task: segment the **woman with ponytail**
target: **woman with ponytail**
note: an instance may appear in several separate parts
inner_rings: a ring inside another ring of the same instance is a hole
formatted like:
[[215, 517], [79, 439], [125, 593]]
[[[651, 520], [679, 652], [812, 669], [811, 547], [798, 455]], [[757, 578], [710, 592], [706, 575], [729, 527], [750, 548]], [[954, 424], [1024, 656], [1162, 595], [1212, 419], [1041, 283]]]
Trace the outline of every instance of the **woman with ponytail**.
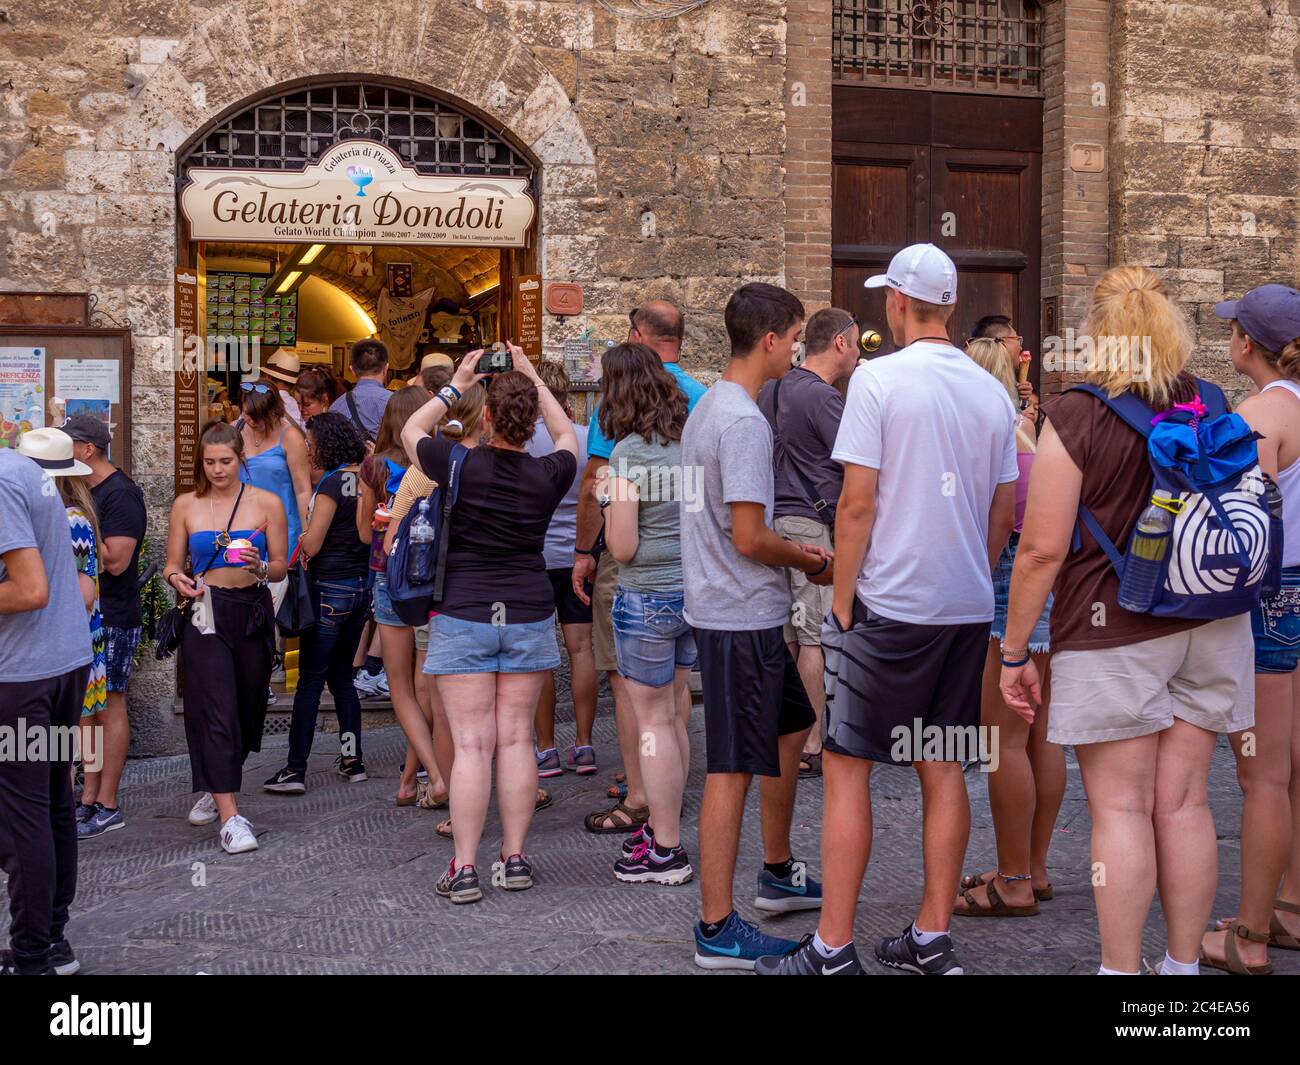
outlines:
[[[1041, 701], [1040, 677], [1029, 651], [1031, 633], [1053, 591], [1050, 631], [1052, 680], [1048, 741], [1074, 745], [1089, 803], [1094, 868], [1105, 871], [1094, 891], [1101, 935], [1101, 975], [1138, 974], [1145, 923], [1157, 887], [1167, 928], [1167, 950], [1159, 971], [1167, 975], [1194, 974], [1217, 883], [1217, 841], [1207, 798], [1209, 768], [1218, 732], [1236, 732], [1254, 723], [1250, 624], [1246, 613], [1213, 621], [1128, 612], [1118, 603], [1119, 579], [1104, 549], [1089, 532], [1070, 548], [1082, 504], [1113, 543], [1126, 545], [1154, 490], [1146, 441], [1094, 394], [1070, 389], [1044, 407], [1047, 419], [1037, 450], [1011, 585], [1000, 688], [1009, 707], [1031, 722]], [[1097, 284], [1079, 343], [1084, 380], [1113, 398], [1129, 392], [1159, 413], [1196, 397], [1202, 384], [1185, 370], [1193, 349], [1186, 319], [1154, 272], [1125, 265], [1108, 271]]]
[[1252, 380], [1257, 391], [1243, 402], [1238, 412], [1261, 436], [1258, 445], [1261, 469], [1276, 481], [1282, 495], [1284, 536], [1281, 589], [1253, 611], [1255, 720], [1251, 731], [1230, 734], [1242, 790], [1240, 899], [1236, 918], [1221, 921], [1202, 941], [1202, 963], [1232, 972], [1268, 973], [1268, 946], [1300, 950], [1300, 688], [1295, 670], [1300, 659], [1300, 291], [1272, 283], [1252, 290], [1241, 299], [1217, 305], [1215, 315], [1231, 320], [1230, 358], [1234, 369]]

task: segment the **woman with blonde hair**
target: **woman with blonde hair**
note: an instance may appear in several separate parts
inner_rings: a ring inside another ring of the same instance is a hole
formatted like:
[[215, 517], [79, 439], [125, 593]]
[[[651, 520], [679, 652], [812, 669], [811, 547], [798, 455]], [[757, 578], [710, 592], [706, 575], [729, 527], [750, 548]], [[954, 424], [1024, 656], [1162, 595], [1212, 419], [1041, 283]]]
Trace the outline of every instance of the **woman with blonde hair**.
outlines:
[[[1030, 635], [1053, 589], [1051, 743], [1074, 744], [1091, 813], [1094, 895], [1101, 933], [1101, 975], [1138, 974], [1143, 932], [1153, 893], [1158, 888], [1167, 929], [1167, 950], [1159, 971], [1167, 975], [1194, 974], [1217, 885], [1216, 832], [1207, 799], [1209, 767], [1218, 732], [1237, 733], [1255, 720], [1249, 615], [1207, 620], [1126, 611], [1118, 603], [1119, 580], [1104, 548], [1090, 532], [1080, 533], [1078, 550], [1070, 550], [1082, 505], [1111, 543], [1125, 545], [1152, 498], [1153, 481], [1146, 441], [1095, 395], [1076, 388], [1048, 403], [1012, 581], [1000, 685], [1008, 705], [1032, 723], [1042, 698], [1039, 671], [1029, 652]], [[1215, 387], [1187, 373], [1192, 338], [1185, 317], [1154, 272], [1125, 265], [1108, 271], [1097, 283], [1081, 338], [1087, 353], [1084, 379], [1113, 399], [1131, 393], [1159, 414], [1211, 394]]]
[[1234, 369], [1252, 380], [1258, 391], [1243, 402], [1237, 413], [1263, 437], [1258, 444], [1261, 469], [1276, 480], [1282, 495], [1284, 537], [1280, 588], [1251, 613], [1254, 642], [1255, 723], [1249, 732], [1230, 734], [1242, 793], [1240, 903], [1236, 918], [1221, 922], [1203, 938], [1201, 962], [1234, 973], [1267, 974], [1269, 946], [1300, 950], [1300, 684], [1296, 683], [1300, 651], [1300, 537], [1289, 530], [1300, 529], [1300, 290], [1270, 283], [1217, 306], [1214, 314], [1232, 321], [1229, 355]]
[[[1015, 524], [993, 574], [995, 609], [981, 695], [981, 723], [998, 737], [998, 759], [988, 774], [989, 803], [994, 825], [998, 859], [996, 869], [963, 878], [954, 913], [960, 916], [1028, 916], [1038, 913], [1038, 902], [1051, 899], [1053, 890], [1047, 872], [1047, 855], [1066, 784], [1065, 753], [1047, 739], [1047, 709], [1050, 596], [1030, 635], [1028, 649], [1043, 680], [1043, 707], [1031, 725], [1007, 706], [999, 689], [1001, 667], [998, 643], [1005, 635], [1011, 576], [1021, 534], [1037, 442], [1033, 419], [1018, 411], [1016, 421], [1018, 473]], [[998, 338], [976, 338], [967, 345], [966, 354], [1002, 384], [1015, 408], [1019, 408], [1015, 359]]]

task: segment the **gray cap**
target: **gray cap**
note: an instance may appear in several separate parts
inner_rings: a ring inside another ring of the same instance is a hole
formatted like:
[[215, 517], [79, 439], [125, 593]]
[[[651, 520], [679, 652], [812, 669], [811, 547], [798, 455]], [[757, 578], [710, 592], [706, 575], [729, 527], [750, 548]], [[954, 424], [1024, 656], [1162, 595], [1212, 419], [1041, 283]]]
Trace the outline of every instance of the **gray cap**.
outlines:
[[87, 414], [77, 414], [68, 418], [60, 429], [75, 441], [91, 443], [107, 454], [111, 439], [108, 425], [100, 418]]
[[1279, 353], [1290, 343], [1300, 337], [1300, 291], [1281, 284], [1266, 284], [1253, 289], [1237, 300], [1221, 302], [1214, 308], [1214, 314], [1220, 318], [1237, 320], [1245, 334], [1270, 351]]

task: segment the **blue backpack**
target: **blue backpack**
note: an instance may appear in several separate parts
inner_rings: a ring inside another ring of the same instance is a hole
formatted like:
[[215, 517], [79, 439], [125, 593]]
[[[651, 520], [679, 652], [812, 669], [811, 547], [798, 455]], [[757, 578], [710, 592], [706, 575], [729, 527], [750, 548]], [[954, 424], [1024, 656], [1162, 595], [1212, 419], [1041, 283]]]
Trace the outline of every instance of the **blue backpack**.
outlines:
[[406, 624], [417, 627], [427, 623], [434, 606], [442, 597], [451, 512], [458, 495], [460, 470], [469, 452], [467, 448], [458, 443], [453, 445], [449, 460], [447, 484], [437, 486], [427, 498], [426, 515], [434, 530], [433, 541], [412, 544], [409, 537], [410, 525], [421, 511], [420, 500], [415, 503], [399, 524], [386, 565], [388, 591], [394, 611]]
[[[1197, 379], [1198, 397], [1159, 415], [1132, 391], [1113, 398], [1093, 385], [1077, 385], [1074, 389], [1091, 393], [1146, 440], [1154, 491], [1168, 492], [1177, 505], [1169, 546], [1162, 563], [1164, 570], [1150, 615], [1200, 619], [1225, 618], [1248, 612], [1258, 604], [1270, 564], [1281, 552], [1270, 549], [1270, 516], [1256, 442], [1258, 436], [1239, 415], [1229, 412], [1223, 392], [1212, 383]], [[1127, 561], [1088, 509], [1080, 505], [1073, 549], [1080, 548], [1080, 528], [1086, 529], [1104, 551], [1122, 582]]]

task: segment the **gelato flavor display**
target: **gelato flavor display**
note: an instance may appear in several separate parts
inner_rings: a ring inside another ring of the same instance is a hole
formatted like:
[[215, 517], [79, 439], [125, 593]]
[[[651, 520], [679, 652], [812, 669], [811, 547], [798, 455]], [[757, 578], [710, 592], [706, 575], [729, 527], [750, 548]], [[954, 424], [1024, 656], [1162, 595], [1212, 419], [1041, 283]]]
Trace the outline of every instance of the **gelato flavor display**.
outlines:
[[271, 295], [266, 292], [267, 276], [221, 271], [207, 274], [206, 313], [206, 332], [209, 337], [218, 336], [249, 340], [257, 339], [261, 344], [293, 345], [297, 338], [297, 294]]

